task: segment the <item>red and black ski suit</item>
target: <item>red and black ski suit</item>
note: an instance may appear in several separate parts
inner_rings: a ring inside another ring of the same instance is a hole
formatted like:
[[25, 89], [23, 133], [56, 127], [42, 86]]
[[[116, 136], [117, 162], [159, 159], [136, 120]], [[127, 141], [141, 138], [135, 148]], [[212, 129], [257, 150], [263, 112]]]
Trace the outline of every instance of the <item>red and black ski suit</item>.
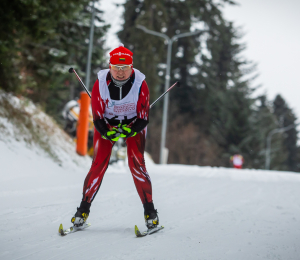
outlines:
[[[152, 190], [151, 181], [145, 166], [144, 154], [146, 137], [146, 126], [134, 136], [125, 139], [127, 147], [128, 163], [138, 193], [143, 204], [148, 202], [152, 203]], [[93, 144], [94, 148], [94, 158], [90, 170], [85, 178], [83, 190], [83, 201], [90, 203], [92, 202], [99, 189], [105, 173], [109, 164], [112, 148], [115, 142], [102, 138], [101, 133], [96, 130], [95, 127]], [[107, 105], [101, 97], [99, 89], [99, 81], [97, 80], [93, 86], [91, 102], [94, 122], [96, 122], [104, 119], [109, 130], [114, 126], [118, 125], [117, 120], [106, 120], [104, 117], [104, 113]], [[128, 125], [133, 127], [136, 121], [146, 122], [145, 126], [147, 125], [149, 117], [149, 90], [147, 84], [144, 79], [140, 87], [139, 96], [136, 109], [137, 109], [137, 117], [131, 120], [131, 122], [127, 122]], [[112, 83], [110, 73], [108, 73], [106, 79], [107, 85], [109, 89], [111, 99], [113, 99], [111, 88]], [[131, 87], [134, 80], [134, 70], [129, 80], [133, 79], [133, 81], [127, 83], [127, 89]]]

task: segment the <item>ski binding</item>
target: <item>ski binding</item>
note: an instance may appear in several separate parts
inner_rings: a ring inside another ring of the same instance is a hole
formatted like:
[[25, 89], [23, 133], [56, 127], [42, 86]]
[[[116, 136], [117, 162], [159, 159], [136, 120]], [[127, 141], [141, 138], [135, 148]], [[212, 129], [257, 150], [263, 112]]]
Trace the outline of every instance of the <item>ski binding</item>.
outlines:
[[84, 223], [83, 225], [79, 227], [73, 226], [69, 228], [64, 230], [62, 224], [60, 224], [59, 229], [58, 231], [61, 236], [65, 236], [65, 235], [79, 231], [89, 227], [90, 226], [92, 225], [89, 223]]
[[135, 226], [135, 233], [137, 237], [143, 237], [149, 235], [150, 235], [159, 231], [165, 227], [163, 226], [158, 226], [151, 229], [149, 229], [143, 232], [140, 232], [136, 224]]

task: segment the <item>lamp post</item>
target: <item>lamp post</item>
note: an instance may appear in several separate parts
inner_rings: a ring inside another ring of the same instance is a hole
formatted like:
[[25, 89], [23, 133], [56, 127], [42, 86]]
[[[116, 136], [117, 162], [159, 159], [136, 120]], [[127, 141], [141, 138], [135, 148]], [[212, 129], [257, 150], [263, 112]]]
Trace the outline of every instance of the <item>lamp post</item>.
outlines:
[[[150, 30], [145, 27], [141, 25], [137, 25], [136, 27], [142, 30], [146, 33], [154, 35], [163, 38], [167, 41], [168, 45], [167, 54], [167, 64], [165, 80], [165, 91], [167, 90], [170, 83], [171, 60], [172, 47], [172, 43], [179, 38], [181, 38], [189, 36], [198, 34], [206, 31], [202, 31], [198, 30], [193, 32], [189, 32], [176, 35], [175, 35], [171, 38], [170, 38], [165, 34]], [[160, 164], [164, 163], [163, 162], [163, 151], [165, 147], [166, 134], [167, 124], [167, 118], [168, 104], [169, 96], [167, 93], [164, 97], [163, 113], [162, 122], [161, 142], [160, 149]]]
[[91, 61], [91, 58], [93, 46], [94, 27], [95, 11], [95, 3], [93, 0], [92, 10], [92, 14], [90, 28], [89, 45], [87, 61], [86, 70], [86, 84], [87, 89], [89, 89], [90, 79]]
[[296, 125], [292, 124], [286, 127], [274, 129], [271, 131], [269, 133], [267, 137], [266, 157], [265, 165], [265, 169], [268, 170], [270, 169], [270, 165], [271, 157], [270, 159], [271, 147], [271, 141], [272, 135], [276, 134], [277, 133], [281, 133], [289, 130], [295, 127], [295, 126]]

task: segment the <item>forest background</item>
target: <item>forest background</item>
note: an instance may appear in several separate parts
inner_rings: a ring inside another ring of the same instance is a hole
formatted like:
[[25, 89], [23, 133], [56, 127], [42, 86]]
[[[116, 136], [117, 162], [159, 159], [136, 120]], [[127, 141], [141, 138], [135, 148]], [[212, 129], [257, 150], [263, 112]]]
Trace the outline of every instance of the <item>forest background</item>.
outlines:
[[[135, 27], [142, 25], [152, 30], [166, 34], [170, 37], [199, 28], [206, 31], [198, 35], [182, 38], [173, 43], [171, 71], [171, 82], [180, 81], [182, 87], [170, 93], [167, 139], [166, 146], [169, 150], [169, 163], [221, 166], [230, 167], [229, 159], [231, 155], [238, 153], [243, 155], [246, 168], [265, 168], [266, 136], [274, 129], [295, 124], [296, 117], [285, 100], [279, 94], [274, 100], [270, 100], [264, 95], [254, 97], [253, 93], [258, 86], [253, 86], [253, 80], [258, 73], [254, 62], [246, 60], [243, 56], [243, 50], [247, 47], [242, 43], [243, 31], [225, 19], [221, 9], [225, 5], [234, 5], [235, 1], [225, 0], [214, 1], [210, 0], [127, 0], [124, 5], [123, 28], [118, 34], [120, 41], [134, 53], [134, 66], [146, 74], [152, 102], [163, 92], [166, 69], [166, 46], [159, 37], [147, 34]], [[41, 0], [3, 0], [0, 12], [0, 89], [30, 98], [63, 125], [61, 112], [67, 101], [78, 96], [82, 89], [74, 77], [69, 77], [68, 68], [73, 66], [84, 79], [85, 75], [89, 38], [92, 1], [83, 0], [47, 1]], [[272, 136], [271, 169], [278, 170], [300, 171], [300, 148], [297, 144], [297, 129], [293, 128], [286, 132]], [[108, 66], [104, 45], [109, 25], [102, 20], [102, 11], [96, 7], [96, 22], [93, 45], [91, 82], [96, 81], [96, 72]], [[157, 163], [159, 155], [163, 101], [151, 109], [146, 149]]]

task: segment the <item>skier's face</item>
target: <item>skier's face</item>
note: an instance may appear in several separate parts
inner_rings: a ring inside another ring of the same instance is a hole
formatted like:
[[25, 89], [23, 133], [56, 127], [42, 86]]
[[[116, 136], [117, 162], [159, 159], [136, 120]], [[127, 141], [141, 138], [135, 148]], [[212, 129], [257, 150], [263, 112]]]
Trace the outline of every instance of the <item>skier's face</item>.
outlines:
[[129, 67], [124, 66], [124, 64], [118, 64], [110, 66], [110, 72], [113, 78], [114, 78], [121, 81], [128, 79], [131, 75], [132, 71], [131, 65], [126, 65]]

